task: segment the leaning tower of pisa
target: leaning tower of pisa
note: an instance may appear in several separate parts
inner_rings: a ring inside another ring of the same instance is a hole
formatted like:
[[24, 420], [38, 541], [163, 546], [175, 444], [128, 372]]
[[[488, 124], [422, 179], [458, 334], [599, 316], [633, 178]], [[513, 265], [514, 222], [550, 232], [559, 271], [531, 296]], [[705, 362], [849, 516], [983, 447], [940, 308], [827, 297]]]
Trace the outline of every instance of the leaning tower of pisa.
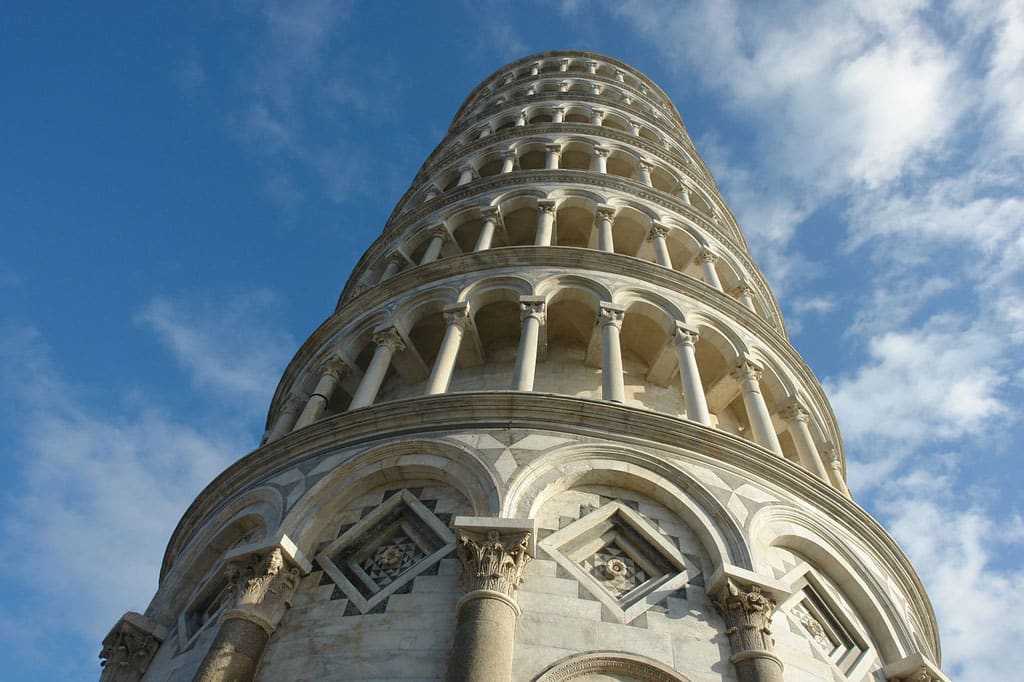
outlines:
[[216, 478], [188, 508], [168, 544], [157, 592], [145, 614], [127, 612], [104, 641], [102, 680], [452, 680], [457, 681], [680, 680], [943, 680], [935, 616], [917, 574], [889, 535], [849, 497], [839, 428], [821, 386], [787, 339], [778, 304], [747, 248], [743, 235], [669, 98], [640, 72], [602, 55], [568, 50], [519, 59], [487, 78], [471, 93], [343, 288], [336, 309], [296, 352], [272, 398], [264, 442]]

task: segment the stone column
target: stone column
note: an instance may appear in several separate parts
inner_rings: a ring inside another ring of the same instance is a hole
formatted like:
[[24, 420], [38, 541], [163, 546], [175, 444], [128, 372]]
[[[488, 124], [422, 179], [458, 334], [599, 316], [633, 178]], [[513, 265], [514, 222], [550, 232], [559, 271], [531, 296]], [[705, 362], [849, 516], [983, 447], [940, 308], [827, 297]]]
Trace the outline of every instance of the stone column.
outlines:
[[396, 274], [400, 268], [403, 259], [397, 254], [390, 255], [390, 257], [377, 283], [381, 283], [385, 281]]
[[715, 264], [719, 258], [710, 250], [704, 247], [697, 255], [696, 259], [701, 268], [703, 279], [707, 284], [722, 292], [723, 288], [716, 269]]
[[614, 252], [614, 244], [612, 228], [612, 224], [615, 213], [615, 208], [607, 205], [598, 205], [597, 210], [598, 246], [601, 251], [612, 253]]
[[543, 297], [524, 296], [520, 297], [521, 322], [521, 338], [514, 369], [513, 390], [522, 391], [533, 391], [536, 363], [540, 339], [540, 330], [545, 318], [545, 303]]
[[535, 62], [530, 64], [530, 76], [538, 76], [541, 66], [541, 62]]
[[538, 221], [536, 231], [535, 246], [550, 246], [552, 242], [555, 214], [556, 201], [552, 200], [538, 200]]
[[825, 484], [830, 484], [828, 472], [820, 456], [809, 427], [809, 413], [799, 402], [793, 400], [783, 408], [780, 415], [787, 423], [797, 451], [798, 456], [803, 467], [820, 478]]
[[457, 553], [463, 568], [462, 579], [467, 592], [457, 604], [456, 627], [447, 676], [448, 682], [506, 682], [511, 679], [514, 642], [516, 623], [521, 611], [517, 603], [518, 590], [524, 579], [525, 568], [534, 554], [534, 522], [521, 520], [456, 517], [453, 524], [457, 538]]
[[549, 170], [559, 169], [559, 164], [561, 148], [561, 145], [557, 144], [545, 144], [546, 154], [545, 168]]
[[648, 186], [653, 186], [651, 171], [653, 167], [652, 164], [646, 161], [640, 161], [638, 165], [640, 176], [640, 181]]
[[618, 82], [623, 83], [625, 82], [624, 76], [624, 72], [620, 69], [616, 69], [615, 72], [615, 78]]
[[559, 82], [559, 92], [564, 93], [568, 93], [571, 83], [567, 80], [563, 80]]
[[599, 64], [596, 60], [588, 60], [584, 63], [588, 73], [592, 75], [596, 75]]
[[852, 499], [852, 496], [845, 482], [842, 471], [842, 464], [839, 458], [838, 452], [834, 446], [828, 445], [823, 450], [824, 457], [828, 462], [828, 471], [830, 480], [833, 486], [848, 498]]
[[516, 127], [522, 127], [526, 125], [527, 121], [527, 113], [526, 109], [521, 109], [517, 116], [516, 123]]
[[567, 72], [570, 63], [570, 59], [564, 58], [559, 60], [559, 72]]
[[762, 372], [762, 368], [744, 355], [738, 361], [732, 372], [732, 377], [739, 382], [743, 401], [751, 427], [752, 432], [755, 442], [781, 456], [781, 447], [774, 429], [771, 417], [760, 388], [759, 382]]
[[624, 382], [619, 332], [624, 318], [624, 309], [609, 302], [601, 302], [598, 322], [602, 329], [602, 399], [623, 404], [624, 400]]
[[762, 593], [757, 586], [746, 588], [728, 579], [721, 593], [713, 599], [713, 604], [725, 621], [733, 655], [730, 660], [735, 667], [739, 682], [783, 682], [783, 663], [774, 653], [774, 641], [771, 635], [770, 624], [776, 604], [771, 598]]
[[450, 235], [444, 225], [438, 225], [432, 229], [431, 240], [420, 261], [420, 265], [424, 265], [433, 262], [438, 259], [445, 242], [450, 239]]
[[679, 197], [685, 205], [692, 205], [690, 197], [690, 190], [684, 186], [679, 189]]
[[642, 125], [641, 121], [635, 120], [630, 120], [629, 123], [633, 135], [639, 137]]
[[222, 614], [220, 629], [192, 682], [241, 682], [253, 680], [267, 642], [291, 604], [291, 600], [299, 581], [300, 573], [299, 568], [288, 568], [280, 546], [266, 552], [253, 554], [228, 566], [229, 587], [232, 591], [233, 607]]
[[653, 223], [646, 239], [652, 242], [655, 253], [655, 260], [658, 265], [671, 269], [673, 267], [667, 245], [666, 238], [670, 228], [658, 223]]
[[752, 289], [746, 281], [742, 281], [731, 293], [736, 298], [746, 307], [751, 311], [755, 313], [755, 308], [752, 296]]
[[513, 172], [516, 158], [516, 154], [514, 150], [508, 150], [502, 153], [502, 165], [500, 173], [503, 174]]
[[481, 251], [489, 249], [492, 245], [494, 233], [500, 217], [499, 209], [493, 207], [489, 207], [482, 210], [483, 218], [483, 222], [479, 236], [473, 251]]
[[331, 359], [321, 369], [321, 376], [313, 392], [307, 401], [305, 406], [295, 425], [293, 430], [299, 430], [313, 423], [322, 416], [340, 380], [348, 373], [349, 369], [345, 363], [338, 359]]
[[710, 426], [711, 422], [707, 403], [695, 356], [695, 344], [699, 337], [697, 330], [677, 323], [673, 341], [677, 351], [681, 386], [686, 406], [687, 418], [701, 424]]
[[478, 136], [478, 139], [484, 139], [492, 135], [494, 131], [491, 126], [487, 123], [481, 130]]
[[605, 111], [599, 108], [592, 108], [591, 111], [590, 123], [594, 125], [601, 125], [605, 114]]
[[460, 170], [460, 176], [456, 186], [462, 186], [472, 181], [475, 176], [475, 169], [470, 165], [465, 165]]
[[593, 150], [595, 155], [594, 161], [595, 171], [603, 174], [607, 174], [607, 160], [611, 150], [609, 148], [601, 146], [594, 146]]
[[349, 410], [357, 409], [373, 404], [389, 368], [393, 356], [396, 351], [404, 350], [405, 346], [395, 328], [391, 327], [377, 332], [373, 337], [376, 349], [369, 365], [366, 370], [351, 402]]
[[266, 443], [271, 443], [282, 437], [291, 431], [295, 424], [297, 417], [303, 406], [303, 401], [297, 396], [290, 396], [286, 401], [282, 409], [275, 419], [272, 427], [265, 440]]
[[552, 107], [553, 119], [553, 123], [564, 123], [565, 107], [560, 105], [559, 105]]
[[593, 81], [590, 85], [592, 95], [598, 96], [602, 93], [603, 89], [602, 84]]
[[102, 670], [100, 678], [101, 682], [137, 682], [141, 680], [159, 647], [169, 634], [168, 629], [140, 613], [126, 612], [104, 639], [99, 657]]
[[446, 325], [446, 330], [427, 384], [425, 395], [431, 395], [443, 393], [447, 391], [453, 372], [464, 332], [472, 321], [469, 315], [468, 303], [463, 302], [446, 306], [443, 312]]

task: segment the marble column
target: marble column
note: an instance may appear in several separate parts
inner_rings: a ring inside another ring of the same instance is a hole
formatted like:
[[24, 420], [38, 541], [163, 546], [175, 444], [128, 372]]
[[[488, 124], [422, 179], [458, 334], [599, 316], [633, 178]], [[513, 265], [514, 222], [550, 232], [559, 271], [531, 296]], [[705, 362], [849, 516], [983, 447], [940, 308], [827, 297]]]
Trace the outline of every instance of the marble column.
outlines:
[[616, 69], [615, 72], [615, 78], [618, 82], [623, 83], [625, 82], [624, 73], [622, 70]]
[[100, 682], [139, 682], [147, 670], [160, 645], [169, 635], [167, 628], [141, 614], [134, 612], [126, 612], [103, 640], [101, 653], [99, 654], [101, 670]]
[[756, 312], [752, 296], [752, 289], [746, 281], [741, 281], [737, 287], [731, 292], [734, 297], [738, 299], [741, 303], [751, 311]]
[[480, 233], [473, 251], [483, 251], [491, 248], [495, 231], [497, 224], [500, 219], [499, 209], [492, 207], [482, 209], [483, 221]]
[[546, 144], [545, 147], [546, 151], [545, 168], [548, 170], [554, 170], [559, 168], [560, 155], [561, 151], [561, 145], [557, 144]]
[[513, 150], [507, 150], [501, 154], [502, 161], [502, 165], [500, 173], [504, 174], [512, 172], [514, 169], [516, 158], [516, 152]]
[[420, 261], [420, 265], [424, 265], [436, 261], [439, 257], [444, 243], [450, 239], [450, 235], [444, 225], [438, 225], [433, 228], [431, 235], [431, 240]]
[[725, 621], [733, 655], [729, 658], [735, 668], [739, 682], [783, 682], [783, 664], [774, 652], [774, 643], [770, 627], [776, 603], [756, 586], [745, 587], [728, 578], [720, 594], [713, 598], [713, 604]]
[[680, 381], [686, 408], [687, 418], [691, 420], [707, 426], [711, 425], [710, 415], [695, 355], [695, 344], [699, 337], [697, 330], [678, 323], [672, 340], [677, 351], [680, 376]]
[[687, 187], [684, 186], [679, 189], [679, 197], [685, 205], [691, 206], [690, 192]]
[[723, 288], [719, 278], [715, 264], [719, 258], [711, 250], [704, 248], [696, 255], [696, 262], [700, 265], [704, 282], [721, 292]]
[[668, 248], [666, 239], [669, 229], [667, 226], [657, 223], [653, 223], [648, 234], [647, 239], [652, 242], [655, 254], [655, 260], [658, 265], [672, 269], [672, 263]]
[[240, 561], [230, 563], [227, 570], [232, 594], [232, 607], [223, 613], [219, 631], [193, 679], [194, 682], [240, 682], [253, 680], [267, 642], [289, 607], [300, 576], [299, 568], [288, 568], [279, 546], [266, 552], [253, 554]]
[[559, 60], [559, 71], [563, 73], [568, 71], [568, 68], [570, 64], [570, 59], [564, 58]]
[[842, 466], [837, 449], [833, 445], [829, 444], [823, 448], [822, 454], [824, 459], [828, 461], [828, 471], [830, 480], [833, 486], [848, 498], [852, 499], [852, 496], [845, 482], [843, 475]]
[[638, 165], [640, 178], [639, 178], [641, 182], [648, 186], [653, 187], [651, 172], [653, 168], [652, 164], [646, 161], [640, 161]]
[[588, 60], [584, 63], [588, 73], [592, 75], [596, 75], [599, 64], [596, 60]]
[[611, 151], [610, 148], [599, 146], [594, 146], [594, 170], [599, 173], [603, 174], [607, 174], [607, 160]]
[[642, 125], [641, 121], [635, 120], [630, 120], [629, 123], [633, 135], [639, 137]]
[[517, 115], [516, 122], [516, 126], [521, 127], [525, 126], [527, 122], [527, 113], [526, 109], [522, 109]]
[[519, 586], [523, 583], [525, 570], [535, 551], [535, 525], [533, 521], [494, 518], [456, 517], [453, 524], [457, 539], [457, 553], [463, 569], [462, 580], [467, 592], [456, 605], [456, 629], [450, 657], [447, 678], [448, 682], [506, 682], [511, 679], [516, 624], [521, 611], [517, 601]]
[[759, 383], [763, 369], [748, 357], [744, 356], [739, 359], [732, 371], [732, 376], [740, 385], [742, 398], [750, 424], [754, 442], [772, 451], [781, 456], [781, 447], [778, 440], [767, 405], [761, 392]]
[[624, 308], [608, 302], [600, 302], [600, 308], [598, 322], [602, 330], [602, 399], [623, 404], [625, 397], [623, 370], [619, 335], [624, 316]]
[[467, 303], [463, 302], [445, 306], [443, 313], [446, 326], [445, 332], [426, 387], [425, 394], [430, 395], [445, 393], [448, 388], [465, 331], [472, 322]]
[[593, 82], [590, 85], [591, 90], [591, 94], [595, 96], [599, 96], [603, 91], [603, 87], [601, 83]]
[[530, 75], [535, 76], [539, 75], [539, 73], [541, 66], [541, 62], [534, 62], [530, 64]]
[[319, 419], [323, 414], [339, 382], [349, 371], [349, 367], [339, 359], [331, 359], [320, 369], [321, 375], [313, 392], [308, 399], [302, 412], [296, 422], [293, 430], [298, 430], [304, 428]]
[[599, 205], [596, 212], [598, 233], [598, 248], [605, 252], [614, 253], [614, 245], [612, 225], [615, 214], [615, 208], [607, 205]]
[[396, 351], [404, 350], [405, 346], [396, 328], [392, 327], [376, 332], [373, 337], [376, 347], [373, 357], [362, 378], [350, 404], [349, 410], [361, 408], [373, 404], [390, 367], [392, 357]]
[[472, 166], [467, 164], [460, 169], [460, 176], [457, 183], [457, 186], [462, 186], [472, 181], [476, 176], [475, 170]]
[[563, 80], [559, 82], [559, 92], [564, 93], [568, 93], [571, 83], [567, 80]]
[[538, 200], [538, 218], [535, 241], [535, 246], [550, 246], [552, 243], [554, 227], [556, 201], [552, 200]]
[[392, 254], [389, 259], [377, 283], [382, 283], [396, 274], [399, 270], [403, 259], [397, 254]]
[[513, 390], [522, 391], [532, 391], [534, 382], [536, 365], [540, 340], [540, 331], [545, 318], [545, 303], [543, 297], [523, 296], [520, 299], [521, 323], [521, 333], [520, 342], [513, 374]]
[[601, 125], [605, 114], [605, 111], [599, 108], [591, 109], [590, 123], [594, 125]]
[[275, 419], [272, 427], [265, 439], [265, 443], [272, 443], [292, 431], [299, 413], [304, 406], [304, 402], [297, 396], [290, 396], [286, 401], [283, 407]]
[[789, 431], [794, 442], [801, 465], [827, 484], [831, 484], [828, 472], [818, 451], [809, 427], [810, 414], [799, 402], [793, 400], [784, 407], [780, 414], [783, 420], [787, 423]]
[[553, 123], [564, 123], [565, 107], [560, 105], [552, 107], [553, 117]]

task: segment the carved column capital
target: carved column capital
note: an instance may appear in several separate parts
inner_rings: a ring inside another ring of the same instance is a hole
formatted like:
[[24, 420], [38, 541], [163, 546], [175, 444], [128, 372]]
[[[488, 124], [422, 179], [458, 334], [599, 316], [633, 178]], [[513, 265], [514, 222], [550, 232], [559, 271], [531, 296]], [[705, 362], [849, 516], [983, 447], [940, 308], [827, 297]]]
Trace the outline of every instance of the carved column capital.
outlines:
[[714, 252], [707, 248], [702, 248], [698, 253], [696, 257], [696, 262], [699, 264], [710, 263], [714, 264], [720, 259]]
[[654, 164], [650, 161], [646, 159], [641, 159], [638, 163], [639, 169], [643, 171], [649, 172], [654, 169]]
[[741, 281], [732, 291], [731, 293], [734, 297], [751, 296], [753, 295], [753, 290], [749, 283], [745, 281]]
[[602, 327], [612, 325], [620, 330], [624, 317], [624, 309], [620, 306], [611, 303], [601, 302], [599, 308], [598, 322]]
[[722, 590], [713, 600], [713, 604], [725, 621], [734, 656], [753, 651], [771, 652], [774, 645], [770, 627], [772, 616], [776, 607], [775, 601], [764, 593], [755, 585], [747, 588], [729, 579]]
[[430, 229], [429, 233], [431, 237], [440, 237], [443, 243], [451, 240], [451, 235], [447, 229], [443, 224], [437, 224]]
[[525, 319], [529, 317], [533, 317], [537, 319], [543, 324], [545, 321], [546, 312], [545, 307], [545, 302], [542, 298], [529, 296], [520, 297], [520, 305], [521, 319]]
[[167, 629], [149, 618], [134, 612], [126, 612], [104, 639], [99, 657], [102, 669], [101, 682], [136, 682], [142, 678], [160, 645], [167, 636]]
[[469, 313], [469, 308], [468, 303], [462, 302], [445, 306], [443, 313], [444, 319], [447, 326], [459, 326], [465, 329], [471, 324], [472, 319]]
[[467, 592], [484, 591], [498, 594], [514, 602], [520, 585], [523, 581], [525, 568], [534, 555], [534, 523], [512, 519], [491, 519], [467, 517], [457, 517], [453, 524], [457, 537], [457, 553], [463, 569], [462, 579]]
[[233, 594], [233, 606], [221, 616], [224, 620], [235, 618], [249, 621], [259, 626], [269, 634], [274, 631], [287, 609], [291, 606], [291, 600], [300, 578], [300, 570], [296, 567], [288, 568], [281, 547], [274, 547], [264, 551], [258, 552], [229, 563], [226, 570], [229, 587]]
[[694, 346], [699, 339], [699, 334], [697, 330], [680, 323], [677, 323], [674, 335], [673, 336], [673, 342], [677, 345], [683, 345]]
[[615, 207], [607, 205], [601, 204], [603, 205], [598, 205], [596, 213], [599, 219], [613, 220], [615, 216], [616, 211]]
[[348, 375], [351, 367], [340, 358], [335, 356], [326, 360], [320, 367], [320, 372], [321, 376], [327, 375], [332, 377], [337, 381]]
[[490, 220], [494, 221], [496, 225], [501, 223], [501, 217], [500, 210], [496, 207], [488, 206], [481, 209], [481, 213], [485, 221]]
[[611, 149], [603, 146], [596, 145], [592, 148], [596, 156], [606, 158], [610, 155]]
[[557, 202], [555, 200], [547, 199], [538, 200], [537, 205], [539, 211], [543, 213], [553, 213], [555, 210]]
[[379, 330], [373, 334], [373, 342], [378, 346], [383, 346], [388, 347], [394, 352], [405, 350], [405, 345], [400, 335], [395, 327], [391, 327], [385, 329]]
[[652, 224], [647, 236], [647, 241], [652, 241], [657, 238], [666, 238], [670, 230], [670, 228], [660, 223], [652, 223]]
[[592, 108], [591, 111], [592, 122], [595, 121], [599, 123], [602, 121], [605, 114], [605, 110], [598, 108]]
[[732, 377], [738, 381], [750, 380], [759, 381], [762, 375], [763, 367], [748, 356], [744, 355], [737, 360], [730, 373]]
[[807, 423], [810, 417], [809, 413], [803, 405], [794, 398], [786, 404], [780, 411], [779, 414], [786, 423], [798, 421]]

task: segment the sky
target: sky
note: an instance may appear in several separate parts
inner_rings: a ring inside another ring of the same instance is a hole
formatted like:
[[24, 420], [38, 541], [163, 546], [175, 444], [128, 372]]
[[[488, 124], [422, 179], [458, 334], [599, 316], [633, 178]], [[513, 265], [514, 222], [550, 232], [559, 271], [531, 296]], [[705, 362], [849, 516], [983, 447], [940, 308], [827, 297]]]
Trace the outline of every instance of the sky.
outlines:
[[188, 503], [221, 469], [257, 445], [277, 380], [296, 348], [332, 310], [351, 267], [374, 238], [465, 97], [484, 78], [514, 58], [551, 49], [587, 49], [615, 57], [646, 73], [670, 94], [782, 304], [792, 342], [821, 380], [840, 420], [854, 497], [890, 530], [918, 569], [938, 614], [946, 674], [963, 681], [1016, 678], [1015, 650], [1024, 640], [1024, 527], [1020, 496], [1024, 346], [1024, 6], [1019, 0], [759, 2], [654, 0], [447, 3], [205, 0], [191, 3], [15, 2], [0, 17], [0, 443], [0, 538], [0, 635], [10, 679], [97, 679], [100, 640], [125, 610], [143, 611], [154, 592], [164, 545]]

